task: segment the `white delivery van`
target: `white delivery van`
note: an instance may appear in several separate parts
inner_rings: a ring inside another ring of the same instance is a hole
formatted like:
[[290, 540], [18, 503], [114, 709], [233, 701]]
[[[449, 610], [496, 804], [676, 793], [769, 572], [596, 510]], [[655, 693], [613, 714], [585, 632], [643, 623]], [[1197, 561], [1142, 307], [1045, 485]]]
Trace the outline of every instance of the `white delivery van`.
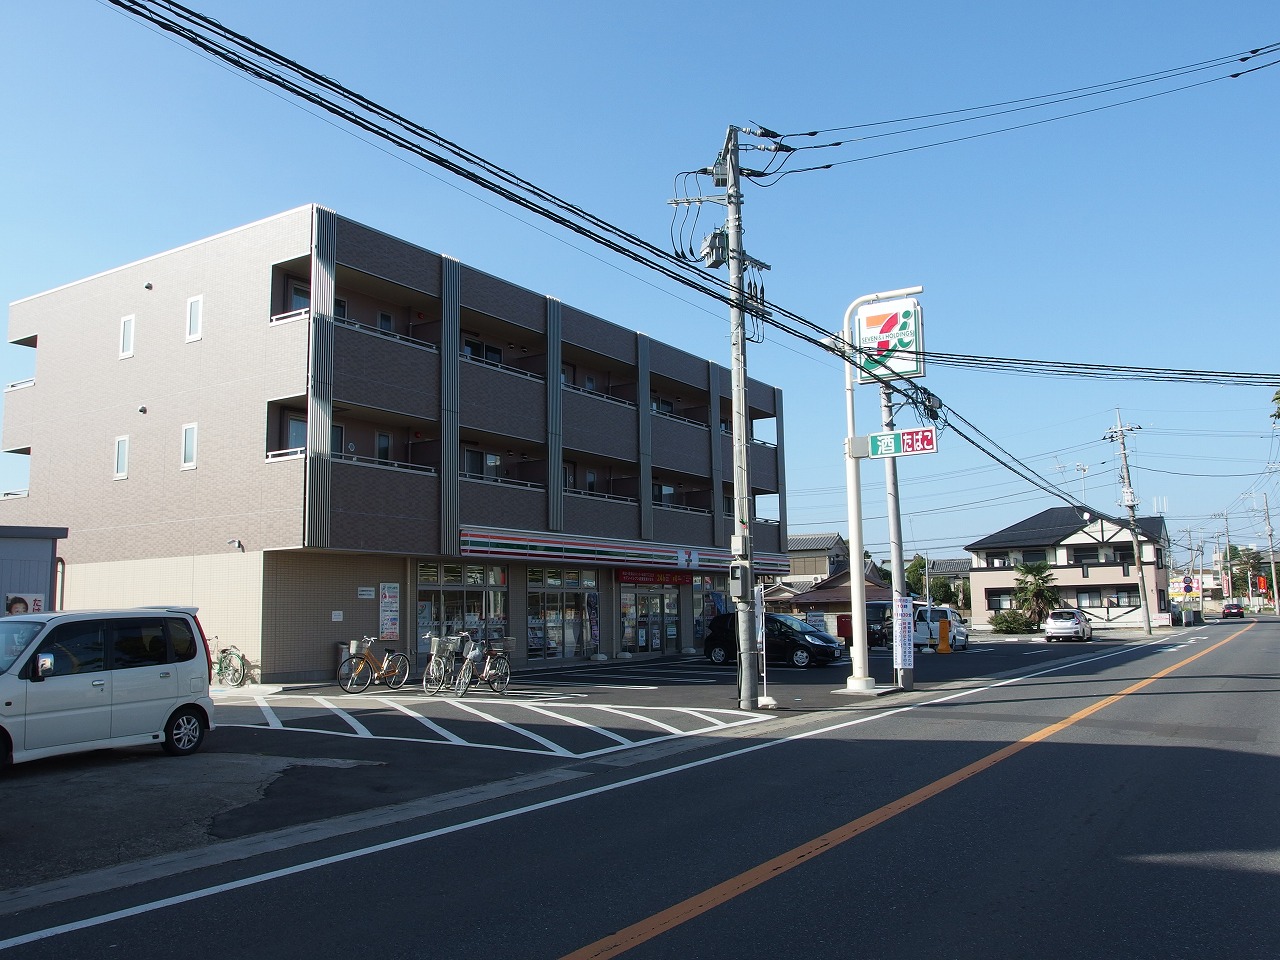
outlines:
[[944, 635], [951, 650], [967, 649], [969, 636], [966, 619], [961, 616], [958, 611], [948, 607], [930, 606], [916, 606], [914, 614], [914, 646], [918, 649], [929, 647], [936, 649]]
[[199, 749], [207, 731], [213, 729], [213, 704], [209, 694], [212, 656], [193, 607], [145, 608], [124, 610], [36, 613], [0, 618], [0, 765], [83, 751], [156, 743], [171, 755], [187, 755]]

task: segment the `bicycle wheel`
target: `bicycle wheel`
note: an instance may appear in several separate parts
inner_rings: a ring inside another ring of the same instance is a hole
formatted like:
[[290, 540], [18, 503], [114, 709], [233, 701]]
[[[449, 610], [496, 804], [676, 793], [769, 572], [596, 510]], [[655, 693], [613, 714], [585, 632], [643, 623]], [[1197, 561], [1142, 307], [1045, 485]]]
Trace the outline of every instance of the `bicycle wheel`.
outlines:
[[342, 689], [349, 693], [357, 693], [367, 689], [372, 680], [373, 672], [364, 657], [348, 657], [339, 667], [337, 676], [338, 682]]
[[500, 694], [505, 693], [510, 681], [511, 671], [510, 664], [506, 656], [497, 656], [491, 660], [487, 672], [486, 679], [492, 690]]
[[386, 676], [387, 686], [392, 689], [398, 689], [407, 681], [410, 669], [410, 665], [408, 657], [402, 654], [394, 654], [390, 660]]
[[439, 692], [444, 686], [448, 677], [448, 672], [442, 657], [438, 656], [433, 656], [423, 677], [423, 689], [426, 694], [433, 695]]
[[453, 684], [453, 692], [455, 696], [460, 698], [465, 695], [470, 687], [473, 678], [474, 670], [474, 664], [470, 659], [466, 659], [460, 668]]
[[233, 687], [239, 687], [245, 680], [247, 672], [245, 662], [241, 656], [234, 654], [225, 654], [221, 674], [224, 682]]

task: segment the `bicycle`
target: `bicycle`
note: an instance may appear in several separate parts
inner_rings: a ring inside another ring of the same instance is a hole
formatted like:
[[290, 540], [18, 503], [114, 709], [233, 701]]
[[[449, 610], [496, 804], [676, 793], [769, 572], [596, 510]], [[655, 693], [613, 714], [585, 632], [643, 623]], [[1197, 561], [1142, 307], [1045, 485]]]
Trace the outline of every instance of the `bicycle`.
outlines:
[[[247, 658], [233, 645], [228, 645], [220, 649], [216, 660], [213, 665], [213, 671], [214, 677], [219, 684], [237, 688], [246, 681], [250, 673]], [[219, 637], [213, 636], [210, 641], [217, 641]]]
[[424, 671], [422, 683], [424, 694], [434, 695], [444, 688], [447, 684], [451, 685], [456, 675], [455, 660], [461, 640], [469, 639], [466, 633], [441, 637], [429, 634], [423, 639], [429, 639], [431, 644], [430, 658]]
[[359, 642], [358, 653], [343, 660], [337, 671], [337, 683], [347, 693], [363, 692], [372, 683], [385, 681], [389, 688], [398, 690], [408, 679], [410, 664], [407, 656], [386, 648], [380, 664], [371, 651], [378, 638], [366, 636]]
[[[509, 637], [502, 641], [474, 640], [467, 631], [444, 637], [430, 636], [432, 654], [422, 680], [425, 694], [432, 695], [449, 686], [455, 696], [462, 697], [478, 679], [487, 682], [493, 692], [504, 694], [509, 684], [511, 672], [510, 663], [502, 648]], [[465, 643], [462, 661], [457, 660], [459, 646]]]
[[502, 640], [470, 639], [464, 649], [463, 661], [454, 680], [453, 687], [454, 696], [463, 697], [472, 685], [483, 679], [495, 693], [504, 694], [509, 684], [511, 673], [510, 663], [505, 653], [505, 642], [509, 637]]

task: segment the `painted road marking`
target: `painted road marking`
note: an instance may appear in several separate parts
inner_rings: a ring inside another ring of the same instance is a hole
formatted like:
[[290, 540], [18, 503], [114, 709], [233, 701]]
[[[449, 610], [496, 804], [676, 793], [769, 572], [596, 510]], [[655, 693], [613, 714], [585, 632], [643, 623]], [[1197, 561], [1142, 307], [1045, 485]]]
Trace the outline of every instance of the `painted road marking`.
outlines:
[[[347, 695], [338, 703], [325, 696], [288, 694], [274, 697], [275, 709], [259, 697], [241, 700], [219, 698], [223, 715], [235, 709], [260, 709], [263, 720], [219, 719], [218, 727], [253, 729], [271, 728], [284, 731], [373, 740], [447, 745], [572, 758], [588, 758], [662, 740], [705, 734], [776, 719], [776, 714], [744, 712], [735, 709], [628, 706], [560, 701], [533, 703], [507, 697], [455, 699], [398, 698], [386, 695]], [[559, 721], [566, 729], [587, 730], [611, 742], [608, 746], [589, 749], [572, 749], [547, 735], [533, 731], [516, 719], [522, 713]], [[531, 741], [539, 746], [515, 746], [491, 741], [479, 732], [466, 738], [448, 729], [449, 717], [460, 712]], [[378, 713], [360, 705], [374, 703], [391, 715], [404, 716], [416, 721], [434, 736], [418, 737], [378, 732]], [[582, 710], [629, 719], [655, 733], [648, 737], [583, 718]], [[340, 719], [349, 730], [307, 725], [315, 715], [305, 709], [314, 704]], [[283, 722], [278, 712], [302, 714], [293, 722]], [[677, 725], [680, 717], [692, 718], [696, 723]]]
[[[773, 740], [762, 740], [732, 751], [707, 757], [475, 819], [247, 877], [77, 920], [0, 940], [0, 951], [130, 918], [346, 862], [518, 817], [622, 789], [785, 744], [821, 736], [866, 723], [884, 721], [893, 716], [960, 699], [1044, 676], [1081, 664], [1078, 660], [1050, 666], [1025, 675], [970, 688], [929, 700], [843, 721]], [[1209, 653], [1243, 633], [1246, 628], [1141, 682], [1143, 686]], [[1105, 652], [1084, 662], [1098, 662], [1129, 652], [1132, 648], [1123, 647]], [[1095, 704], [1096, 709], [1111, 705], [1129, 690]], [[1079, 717], [1095, 710], [1090, 708], [1073, 716]], [[897, 804], [888, 804], [877, 812], [885, 811]], [[598, 953], [601, 960], [607, 955]]]

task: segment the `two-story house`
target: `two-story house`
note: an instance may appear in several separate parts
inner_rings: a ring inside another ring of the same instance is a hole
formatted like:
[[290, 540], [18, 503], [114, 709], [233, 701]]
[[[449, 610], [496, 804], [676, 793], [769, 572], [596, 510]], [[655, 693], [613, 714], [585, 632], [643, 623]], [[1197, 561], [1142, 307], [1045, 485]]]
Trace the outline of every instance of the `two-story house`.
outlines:
[[[516, 667], [554, 658], [671, 654], [693, 644], [706, 597], [724, 590], [734, 524], [731, 374], [692, 342], [665, 344], [316, 206], [309, 205], [18, 301], [10, 306], [9, 342], [35, 350], [35, 378], [6, 388], [2, 449], [30, 456], [29, 490], [0, 499], [0, 523], [67, 527], [58, 602], [67, 608], [174, 602], [198, 605], [206, 631], [243, 649], [267, 681], [313, 680], [333, 676], [338, 644], [369, 634], [419, 657], [421, 635], [463, 629], [516, 638]], [[752, 513], [748, 520], [757, 574], [787, 572], [781, 390], [749, 379], [747, 416], [753, 437], [749, 445]], [[755, 517], [756, 500], [768, 500], [770, 519]]]
[[[989, 626], [991, 614], [1012, 607], [1018, 564], [1048, 562], [1064, 605], [1082, 609], [1096, 625], [1139, 626], [1144, 624], [1133, 531], [1127, 524], [1089, 514], [1074, 507], [1051, 508], [966, 546], [973, 559], [969, 575], [972, 597], [972, 624], [979, 629]], [[1170, 616], [1166, 562], [1171, 547], [1163, 516], [1137, 518], [1139, 545], [1152, 625], [1168, 625]]]

